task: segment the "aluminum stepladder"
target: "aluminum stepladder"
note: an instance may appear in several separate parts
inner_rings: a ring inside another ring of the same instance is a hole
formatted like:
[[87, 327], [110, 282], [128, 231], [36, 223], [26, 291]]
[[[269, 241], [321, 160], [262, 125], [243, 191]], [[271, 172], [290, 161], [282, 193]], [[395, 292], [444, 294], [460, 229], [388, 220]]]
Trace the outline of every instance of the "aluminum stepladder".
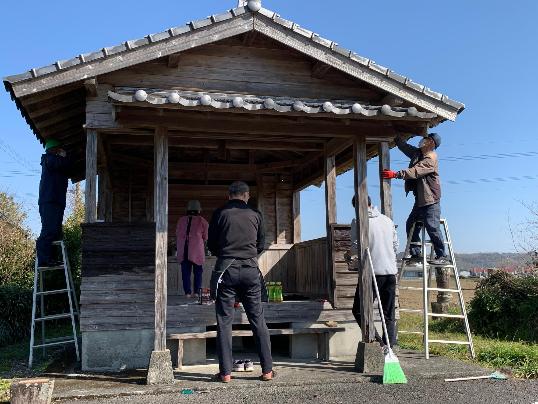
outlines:
[[[426, 231], [425, 227], [421, 221], [415, 222], [412, 227], [407, 242], [399, 273], [399, 285], [401, 285], [405, 272], [409, 272], [418, 268], [422, 268], [422, 273], [423, 283], [422, 287], [399, 287], [400, 290], [411, 290], [423, 292], [423, 309], [405, 308], [399, 308], [400, 312], [423, 313], [423, 331], [410, 331], [402, 330], [397, 332], [403, 334], [418, 334], [423, 336], [425, 358], [429, 360], [429, 347], [430, 343], [467, 345], [472, 358], [476, 358], [464, 300], [452, 243], [446, 219], [441, 219], [440, 222], [442, 231], [444, 234], [444, 243], [448, 250], [450, 261], [449, 265], [440, 265], [430, 264], [427, 259], [426, 248], [430, 246], [431, 250], [430, 256], [433, 258], [434, 254], [433, 246], [431, 241], [426, 241]], [[429, 323], [430, 317], [437, 318], [451, 318], [463, 320], [465, 327], [467, 341], [454, 341], [429, 338]], [[459, 305], [461, 314], [454, 314], [434, 313], [429, 310], [429, 292], [453, 293], [458, 295]], [[431, 281], [432, 269], [441, 268], [453, 271], [456, 289], [431, 287]], [[409, 263], [410, 249], [413, 245], [421, 247], [422, 257], [421, 267], [410, 267], [405, 263]], [[422, 223], [421, 238], [421, 242], [412, 242], [411, 238], [417, 223]]]
[[[32, 368], [34, 348], [42, 348], [44, 356], [46, 347], [55, 346], [74, 343], [78, 362], [80, 360], [79, 345], [76, 328], [76, 317], [79, 317], [79, 308], [77, 300], [72, 276], [67, 255], [67, 251], [63, 240], [52, 242], [53, 247], [60, 247], [62, 259], [61, 265], [46, 267], [38, 267], [37, 256], [35, 261], [33, 298], [31, 332], [28, 367]], [[45, 338], [45, 325], [46, 321], [64, 319], [71, 318], [72, 335], [64, 337], [48, 339]], [[45, 310], [45, 296], [57, 295], [66, 294], [69, 306], [69, 312], [58, 314], [46, 315]], [[53, 290], [45, 290], [44, 274], [49, 272], [63, 270], [65, 284], [65, 288]], [[35, 344], [35, 336], [36, 322], [41, 323], [41, 344]], [[36, 317], [37, 313], [38, 296], [40, 300], [39, 317]]]

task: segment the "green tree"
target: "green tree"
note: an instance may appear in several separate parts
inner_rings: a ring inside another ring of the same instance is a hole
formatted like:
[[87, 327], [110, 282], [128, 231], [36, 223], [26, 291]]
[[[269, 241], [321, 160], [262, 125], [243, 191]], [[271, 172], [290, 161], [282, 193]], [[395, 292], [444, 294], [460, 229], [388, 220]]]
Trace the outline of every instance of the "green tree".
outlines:
[[63, 226], [64, 238], [68, 254], [71, 270], [76, 283], [78, 284], [80, 279], [81, 261], [81, 241], [82, 233], [81, 224], [84, 220], [84, 205], [82, 192], [80, 188], [80, 184], [77, 184], [69, 190], [68, 207], [68, 213]]
[[0, 192], [0, 286], [9, 284], [25, 287], [33, 287], [33, 270], [35, 255], [35, 243], [31, 233], [25, 223], [27, 216], [22, 205], [15, 201], [14, 197], [4, 192]]

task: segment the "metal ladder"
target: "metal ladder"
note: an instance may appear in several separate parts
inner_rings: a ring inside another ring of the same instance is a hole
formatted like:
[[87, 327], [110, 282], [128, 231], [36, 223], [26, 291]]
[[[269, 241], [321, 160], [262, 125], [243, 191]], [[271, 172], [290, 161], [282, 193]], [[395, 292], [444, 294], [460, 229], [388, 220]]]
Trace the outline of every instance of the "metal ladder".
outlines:
[[[409, 331], [403, 330], [397, 332], [403, 334], [418, 334], [423, 336], [425, 358], [429, 360], [429, 347], [430, 343], [467, 345], [471, 356], [475, 359], [475, 353], [464, 300], [458, 271], [451, 239], [446, 218], [440, 220], [442, 231], [444, 234], [444, 242], [448, 250], [451, 264], [447, 265], [440, 265], [430, 264], [427, 259], [426, 248], [431, 247], [430, 257], [433, 258], [434, 254], [433, 246], [431, 241], [426, 241], [426, 232], [425, 227], [420, 220], [414, 223], [409, 234], [399, 274], [399, 284], [400, 286], [405, 273], [421, 267], [410, 267], [406, 265], [410, 260], [410, 249], [412, 245], [421, 246], [422, 258], [423, 283], [422, 287], [399, 287], [400, 290], [411, 290], [423, 292], [423, 309], [407, 308], [399, 308], [400, 312], [423, 313], [423, 331]], [[429, 325], [430, 317], [435, 318], [449, 318], [460, 319], [464, 321], [467, 341], [454, 341], [438, 339], [430, 339], [429, 334]], [[429, 311], [429, 291], [437, 292], [458, 294], [460, 310], [461, 314], [454, 314], [434, 313]], [[433, 267], [453, 270], [454, 277], [456, 285], [456, 289], [431, 287], [431, 277], [432, 273], [429, 269]], [[411, 239], [417, 222], [422, 224], [421, 238], [421, 242], [412, 242]]]
[[[34, 348], [42, 348], [44, 357], [47, 347], [55, 346], [74, 343], [78, 362], [80, 360], [79, 345], [76, 328], [76, 319], [79, 315], [79, 308], [75, 293], [74, 285], [64, 242], [61, 240], [52, 242], [53, 247], [59, 246], [61, 251], [62, 260], [62, 264], [57, 266], [43, 267], [37, 267], [37, 256], [35, 262], [32, 315], [31, 332], [28, 367], [32, 368]], [[46, 321], [62, 319], [66, 319], [71, 318], [72, 331], [72, 335], [64, 337], [47, 339], [45, 337], [45, 325]], [[69, 312], [58, 314], [46, 315], [45, 310], [45, 296], [59, 295], [66, 294], [69, 302]], [[65, 282], [65, 288], [54, 290], [45, 290], [44, 274], [58, 270], [63, 270]], [[41, 323], [41, 344], [35, 344], [35, 336], [36, 322]], [[39, 317], [36, 317], [37, 313], [37, 300], [39, 296], [40, 302]]]

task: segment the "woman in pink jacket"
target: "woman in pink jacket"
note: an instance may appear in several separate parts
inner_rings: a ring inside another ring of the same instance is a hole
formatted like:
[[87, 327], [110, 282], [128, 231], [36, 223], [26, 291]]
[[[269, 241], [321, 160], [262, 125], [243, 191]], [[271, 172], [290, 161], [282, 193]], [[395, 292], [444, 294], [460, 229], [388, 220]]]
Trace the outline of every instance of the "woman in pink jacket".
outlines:
[[[183, 287], [186, 297], [197, 297], [198, 292], [202, 285], [202, 280], [203, 266], [205, 259], [205, 243], [208, 237], [208, 223], [204, 218], [200, 216], [201, 206], [199, 200], [190, 200], [187, 206], [187, 215], [182, 217], [178, 221], [176, 230], [177, 250], [177, 259], [181, 266]], [[194, 271], [194, 294], [191, 288], [191, 272]]]

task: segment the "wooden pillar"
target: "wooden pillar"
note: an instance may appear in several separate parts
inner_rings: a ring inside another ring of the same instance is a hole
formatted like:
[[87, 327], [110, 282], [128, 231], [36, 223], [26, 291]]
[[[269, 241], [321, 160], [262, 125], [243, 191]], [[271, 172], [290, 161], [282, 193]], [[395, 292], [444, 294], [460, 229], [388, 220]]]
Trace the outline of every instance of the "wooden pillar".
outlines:
[[330, 224], [334, 224], [337, 223], [336, 198], [336, 171], [335, 156], [326, 156], [325, 161], [325, 193], [326, 215], [326, 221], [327, 231], [329, 232], [330, 228]]
[[362, 342], [367, 343], [374, 341], [375, 332], [374, 328], [373, 313], [372, 275], [365, 249], [369, 246], [369, 228], [368, 215], [367, 166], [366, 141], [366, 137], [358, 137], [354, 139], [353, 148], [354, 178], [355, 199], [356, 199], [355, 209], [357, 228], [359, 271], [359, 280], [358, 285], [361, 302], [361, 322]]
[[391, 180], [382, 178], [382, 171], [386, 169], [390, 169], [390, 150], [388, 142], [380, 142], [378, 146], [379, 162], [380, 190], [381, 212], [392, 219], [393, 218], [391, 184]]
[[154, 215], [156, 227], [155, 270], [155, 328], [154, 351], [164, 351], [166, 348], [166, 322], [167, 300], [167, 246], [168, 224], [168, 143], [167, 128], [159, 127], [155, 130], [154, 143]]
[[326, 230], [327, 250], [326, 271], [327, 283], [329, 300], [335, 305], [336, 303], [336, 298], [334, 272], [334, 258], [332, 248], [333, 243], [332, 238], [331, 224], [336, 224], [337, 220], [336, 203], [336, 169], [335, 156], [326, 154], [325, 157], [324, 171], [325, 191], [326, 221]]
[[86, 172], [85, 195], [85, 223], [91, 223], [96, 221], [97, 211], [96, 202], [97, 180], [97, 131], [88, 129], [86, 135]]
[[292, 206], [293, 214], [293, 243], [301, 243], [301, 227], [300, 204], [300, 191], [294, 191], [293, 194]]

